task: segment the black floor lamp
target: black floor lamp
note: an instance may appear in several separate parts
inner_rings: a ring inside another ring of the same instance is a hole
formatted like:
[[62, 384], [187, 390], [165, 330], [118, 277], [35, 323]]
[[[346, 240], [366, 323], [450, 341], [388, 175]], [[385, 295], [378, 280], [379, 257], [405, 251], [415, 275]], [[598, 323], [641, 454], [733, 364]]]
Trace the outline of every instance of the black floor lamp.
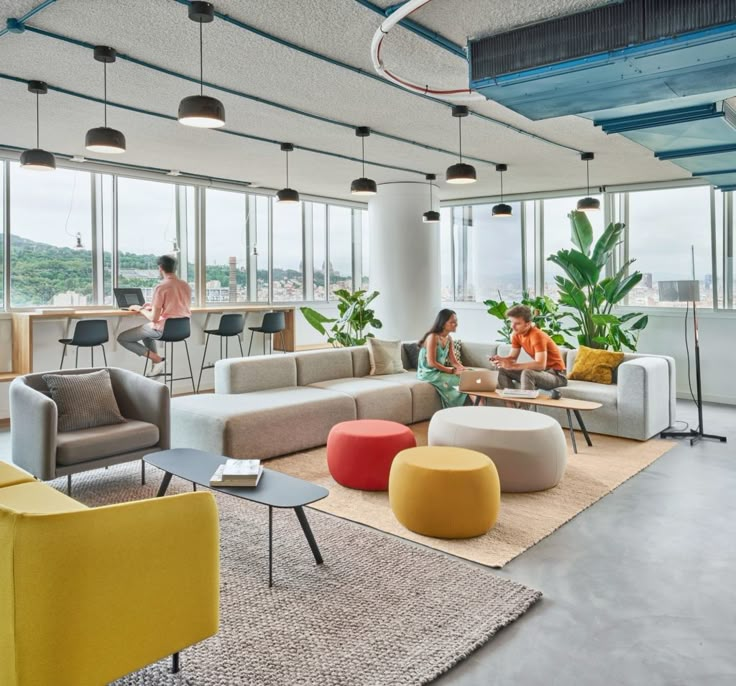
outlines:
[[690, 429], [686, 431], [664, 431], [659, 435], [663, 438], [689, 438], [691, 446], [703, 439], [717, 440], [726, 443], [727, 437], [703, 433], [703, 415], [699, 340], [696, 307], [696, 303], [699, 299], [699, 280], [685, 280], [683, 281], [659, 281], [659, 301], [668, 301], [692, 303], [695, 352], [697, 406], [698, 412], [698, 424], [697, 429]]

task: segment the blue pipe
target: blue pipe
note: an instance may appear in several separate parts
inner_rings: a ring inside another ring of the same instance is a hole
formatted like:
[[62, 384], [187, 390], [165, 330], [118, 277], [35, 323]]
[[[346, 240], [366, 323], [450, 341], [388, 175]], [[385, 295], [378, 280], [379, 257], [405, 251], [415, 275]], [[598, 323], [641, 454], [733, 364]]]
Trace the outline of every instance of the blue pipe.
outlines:
[[[239, 97], [270, 106], [326, 123], [354, 130], [355, 125], [304, 111], [240, 91], [210, 82], [203, 81], [207, 87]], [[179, 78], [199, 85], [199, 79], [139, 59], [122, 53], [116, 53], [119, 59], [171, 76]], [[95, 46], [82, 40], [72, 38], [27, 25], [25, 28], [28, 32], [57, 40], [88, 49], [93, 50]], [[445, 149], [371, 129], [373, 134], [384, 138], [438, 152], [454, 157], [457, 153], [451, 150]], [[463, 156], [474, 161], [484, 164], [495, 165], [494, 161], [471, 156]]]
[[[465, 50], [460, 46], [452, 42], [448, 39], [412, 20], [408, 19], [404, 19], [398, 23], [408, 30], [416, 34], [466, 61], [467, 57]], [[361, 5], [384, 17], [388, 17], [401, 7], [403, 3], [397, 4], [384, 9], [367, 0], [354, 0]]]
[[[394, 83], [375, 74], [302, 47], [244, 23], [229, 16], [215, 11], [215, 16], [233, 25], [279, 44], [335, 66], [348, 70], [365, 77], [373, 79], [381, 83], [395, 88], [404, 93], [423, 98], [442, 105], [448, 108], [452, 108], [453, 104], [424, 94], [407, 90], [399, 85]], [[583, 150], [554, 141], [524, 130], [502, 121], [470, 110], [470, 115], [493, 124], [501, 126], [516, 133], [532, 138], [543, 143], [569, 150], [579, 155]], [[186, 6], [190, 4], [189, 0], [172, 0]]]
[[[175, 116], [156, 112], [107, 100], [107, 106], [129, 111], [172, 121], [178, 121]], [[281, 141], [235, 131], [229, 129], [217, 128], [216, 132], [280, 146]], [[48, 85], [49, 90], [97, 103], [104, 104], [104, 100], [100, 98], [73, 91], [57, 86]], [[361, 163], [361, 158], [354, 157], [294, 144], [295, 149]], [[426, 172], [388, 164], [366, 160], [365, 164], [424, 176]], [[28, 80], [6, 74], [0, 73], [0, 79], [26, 84]]]
[[38, 5], [27, 12], [21, 18], [8, 18], [6, 21], [6, 28], [0, 30], [0, 38], [8, 32], [17, 33], [22, 33], [24, 29], [24, 24], [28, 19], [42, 11], [55, 2], [57, 0], [45, 0]]

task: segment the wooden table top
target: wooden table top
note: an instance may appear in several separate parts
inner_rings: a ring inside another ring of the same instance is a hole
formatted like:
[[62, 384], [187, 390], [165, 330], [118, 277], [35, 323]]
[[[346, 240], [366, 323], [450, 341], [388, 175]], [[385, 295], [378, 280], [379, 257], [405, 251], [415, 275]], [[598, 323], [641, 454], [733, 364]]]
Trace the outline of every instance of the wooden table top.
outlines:
[[496, 391], [491, 392], [473, 392], [472, 395], [507, 402], [516, 402], [526, 404], [553, 407], [569, 410], [588, 411], [600, 408], [602, 404], [598, 402], [567, 398], [553, 399], [548, 396], [541, 393], [537, 398], [505, 398]]
[[[58, 319], [63, 318], [82, 319], [100, 317], [116, 317], [139, 316], [138, 312], [116, 308], [87, 308], [83, 309], [63, 308], [55, 309], [49, 308], [42, 311], [34, 311], [12, 312], [13, 318], [44, 319]], [[258, 312], [281, 311], [294, 311], [296, 307], [292, 305], [240, 304], [227, 303], [220, 305], [213, 304], [204, 306], [193, 306], [191, 310], [192, 314], [199, 314], [233, 312]]]

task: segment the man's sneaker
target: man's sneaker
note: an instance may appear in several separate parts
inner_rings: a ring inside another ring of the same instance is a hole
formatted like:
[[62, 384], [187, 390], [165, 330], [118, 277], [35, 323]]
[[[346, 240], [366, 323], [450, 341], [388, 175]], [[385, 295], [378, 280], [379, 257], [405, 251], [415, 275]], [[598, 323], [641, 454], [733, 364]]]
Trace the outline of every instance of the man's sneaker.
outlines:
[[165, 368], [164, 357], [160, 362], [152, 363], [150, 373], [147, 375], [150, 377], [157, 377], [163, 375]]

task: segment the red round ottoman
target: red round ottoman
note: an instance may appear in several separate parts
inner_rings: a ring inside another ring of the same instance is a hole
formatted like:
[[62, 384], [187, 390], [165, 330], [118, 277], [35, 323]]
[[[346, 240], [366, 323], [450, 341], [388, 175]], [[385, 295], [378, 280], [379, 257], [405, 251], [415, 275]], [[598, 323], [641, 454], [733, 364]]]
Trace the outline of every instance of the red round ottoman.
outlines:
[[343, 486], [363, 490], [387, 490], [390, 470], [395, 456], [404, 449], [416, 447], [414, 433], [406, 426], [395, 422], [382, 420], [354, 420], [337, 424], [330, 431], [327, 442], [327, 459], [329, 471], [334, 479]]

